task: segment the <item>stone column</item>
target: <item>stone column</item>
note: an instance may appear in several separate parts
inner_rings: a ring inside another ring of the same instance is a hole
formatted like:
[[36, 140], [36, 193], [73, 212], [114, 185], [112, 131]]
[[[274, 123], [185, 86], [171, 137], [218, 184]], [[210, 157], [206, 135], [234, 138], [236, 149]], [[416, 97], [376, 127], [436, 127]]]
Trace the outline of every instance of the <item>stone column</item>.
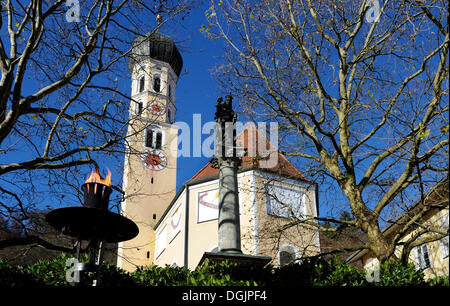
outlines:
[[226, 158], [219, 161], [219, 203], [218, 236], [219, 240], [218, 244], [219, 252], [224, 252], [241, 253], [240, 219], [239, 210], [238, 184], [237, 179], [237, 168], [238, 162], [234, 159]]
[[222, 103], [222, 98], [219, 98], [216, 107], [217, 108], [215, 116], [217, 125], [216, 134], [216, 146], [215, 155], [212, 161], [212, 166], [219, 169], [219, 207], [218, 230], [218, 246], [219, 252], [241, 254], [240, 222], [237, 171], [240, 164], [241, 160], [236, 153], [235, 137], [236, 133], [235, 129], [236, 115], [232, 109], [232, 97], [227, 95], [225, 103]]

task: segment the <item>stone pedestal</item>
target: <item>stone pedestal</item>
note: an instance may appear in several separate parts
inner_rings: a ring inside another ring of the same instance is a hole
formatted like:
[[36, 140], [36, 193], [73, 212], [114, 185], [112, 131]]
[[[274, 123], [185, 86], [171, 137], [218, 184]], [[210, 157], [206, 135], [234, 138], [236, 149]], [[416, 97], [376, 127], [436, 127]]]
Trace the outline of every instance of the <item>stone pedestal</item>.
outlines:
[[215, 263], [219, 263], [228, 260], [228, 261], [240, 264], [250, 264], [254, 266], [260, 266], [261, 268], [268, 264], [272, 259], [271, 257], [263, 256], [258, 256], [242, 254], [232, 254], [228, 252], [205, 252], [200, 261], [198, 266], [202, 266], [207, 258], [209, 261]]

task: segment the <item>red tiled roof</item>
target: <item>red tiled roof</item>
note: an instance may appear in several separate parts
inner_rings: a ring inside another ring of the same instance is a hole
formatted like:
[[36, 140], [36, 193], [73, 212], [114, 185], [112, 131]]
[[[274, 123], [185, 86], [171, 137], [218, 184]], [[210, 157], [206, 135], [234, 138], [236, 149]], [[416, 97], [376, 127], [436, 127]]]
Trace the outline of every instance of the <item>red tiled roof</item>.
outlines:
[[[239, 171], [243, 171], [253, 169], [260, 169], [260, 170], [274, 173], [290, 177], [294, 179], [300, 179], [307, 180], [293, 164], [288, 161], [284, 155], [277, 151], [278, 157], [277, 163], [272, 167], [268, 168], [263, 166], [263, 163], [269, 160], [270, 156], [263, 158], [258, 156], [252, 157], [247, 155], [256, 155], [254, 154], [249, 154], [254, 146], [254, 151], [258, 151], [258, 139], [263, 139], [266, 143], [266, 149], [274, 148], [267, 139], [267, 138], [260, 134], [256, 128], [246, 128], [241, 134], [237, 136], [237, 146], [241, 146], [247, 149], [247, 154], [242, 158], [242, 162], [238, 170]], [[203, 179], [212, 178], [218, 178], [219, 170], [212, 167], [210, 161], [208, 163], [186, 182], [189, 183]], [[249, 144], [249, 132], [254, 131], [253, 137], [255, 137], [256, 141], [250, 142]]]

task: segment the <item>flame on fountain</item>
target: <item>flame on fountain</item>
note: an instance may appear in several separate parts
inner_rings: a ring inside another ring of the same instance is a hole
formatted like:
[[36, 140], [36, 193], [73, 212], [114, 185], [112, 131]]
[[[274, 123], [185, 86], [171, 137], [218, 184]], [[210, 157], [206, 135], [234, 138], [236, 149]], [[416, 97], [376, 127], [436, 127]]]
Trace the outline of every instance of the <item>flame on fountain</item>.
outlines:
[[109, 187], [111, 186], [111, 173], [109, 169], [107, 168], [108, 173], [105, 178], [106, 179], [102, 179], [97, 168], [95, 172], [94, 171], [93, 169], [90, 174], [90, 175], [85, 182], [86, 183], [92, 183], [94, 182], [103, 184]]
[[[111, 173], [109, 169], [107, 168], [108, 173], [105, 178], [106, 179], [101, 178], [98, 168], [94, 173], [94, 170], [91, 171], [90, 175], [85, 182], [86, 183], [99, 183], [105, 185], [109, 187], [111, 186]], [[97, 184], [95, 184], [94, 189], [94, 193], [96, 193], [97, 189]], [[89, 186], [88, 184], [87, 189], [89, 192]]]

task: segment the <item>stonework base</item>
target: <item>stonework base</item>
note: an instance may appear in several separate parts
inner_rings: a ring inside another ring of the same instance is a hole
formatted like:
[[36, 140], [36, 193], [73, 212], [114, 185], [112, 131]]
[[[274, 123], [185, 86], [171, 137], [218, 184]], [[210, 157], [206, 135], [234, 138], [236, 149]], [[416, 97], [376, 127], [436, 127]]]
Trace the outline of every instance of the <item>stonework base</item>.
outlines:
[[257, 266], [264, 266], [269, 263], [272, 259], [271, 257], [263, 256], [257, 256], [238, 253], [213, 252], [212, 252], [205, 252], [202, 257], [198, 265], [198, 266], [202, 266], [207, 258], [211, 262], [218, 263], [226, 260], [240, 264], [240, 263], [251, 264]]

